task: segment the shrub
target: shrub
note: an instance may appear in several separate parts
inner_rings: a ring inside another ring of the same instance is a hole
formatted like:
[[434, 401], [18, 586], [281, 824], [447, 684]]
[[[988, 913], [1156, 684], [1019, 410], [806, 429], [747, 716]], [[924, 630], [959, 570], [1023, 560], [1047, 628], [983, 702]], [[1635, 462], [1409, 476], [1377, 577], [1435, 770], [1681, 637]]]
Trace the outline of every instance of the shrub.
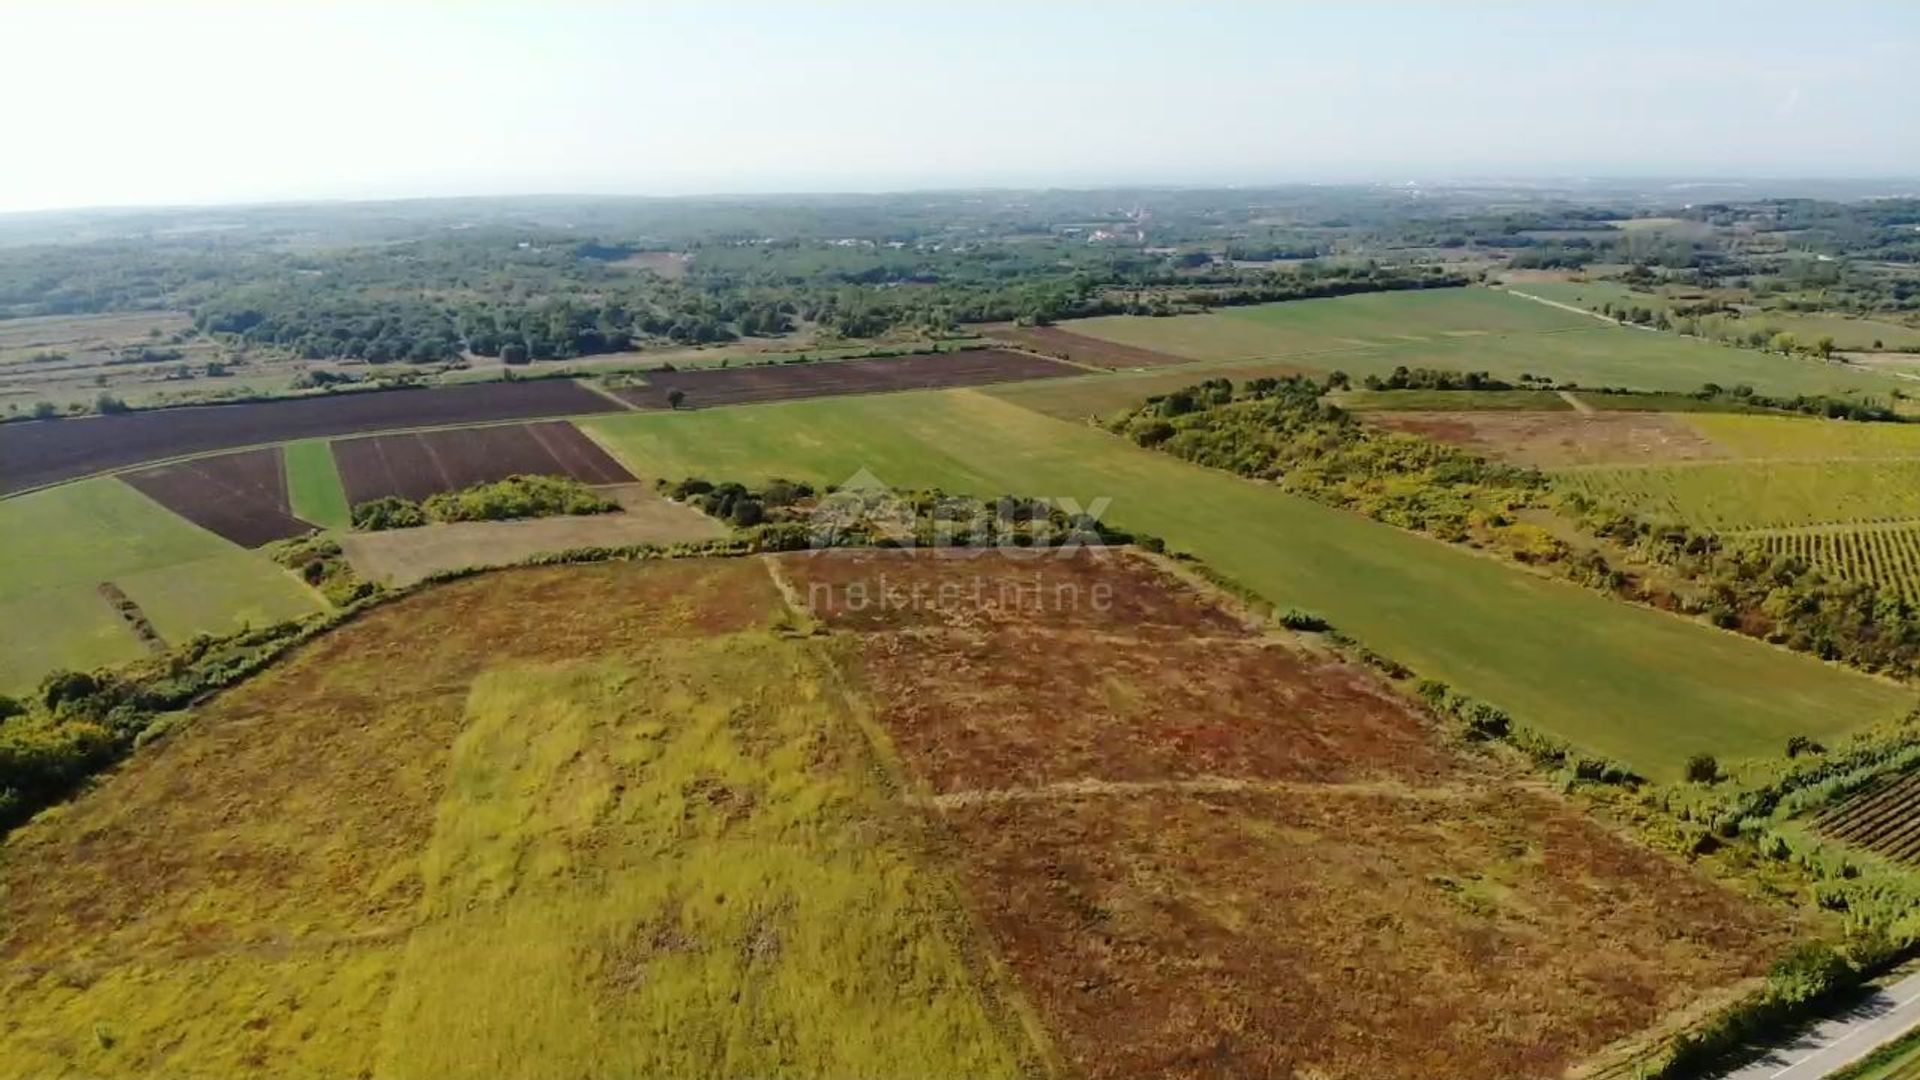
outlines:
[[419, 526], [426, 522], [425, 514], [419, 505], [397, 496], [388, 496], [355, 505], [351, 512], [352, 527], [364, 531], [375, 531]]
[[1713, 755], [1705, 753], [1696, 753], [1689, 758], [1685, 767], [1685, 777], [1690, 783], [1711, 784], [1717, 782], [1721, 776], [1720, 768], [1716, 759]]
[[1330, 624], [1321, 616], [1296, 609], [1290, 609], [1281, 615], [1279, 620], [1282, 626], [1295, 631], [1312, 632], [1324, 632], [1330, 629]]
[[492, 483], [479, 485], [461, 491], [437, 494], [429, 497], [421, 507], [427, 519], [442, 522], [502, 520], [561, 515], [579, 515], [605, 513], [619, 509], [618, 504], [573, 478], [532, 475], [517, 475]]

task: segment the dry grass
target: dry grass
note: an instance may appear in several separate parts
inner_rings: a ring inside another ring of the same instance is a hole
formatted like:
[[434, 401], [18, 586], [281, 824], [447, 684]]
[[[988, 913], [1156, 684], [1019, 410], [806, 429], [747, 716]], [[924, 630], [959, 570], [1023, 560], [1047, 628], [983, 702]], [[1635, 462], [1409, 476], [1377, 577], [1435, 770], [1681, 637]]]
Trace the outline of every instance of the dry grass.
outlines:
[[[1758, 970], [1785, 938], [1786, 922], [1605, 830], [1491, 762], [1462, 756], [1366, 673], [1260, 632], [1131, 556], [939, 559], [897, 552], [539, 568], [468, 578], [370, 612], [188, 718], [91, 794], [17, 832], [0, 851], [0, 1075], [512, 1077], [667, 1075], [1001, 1076], [1061, 1069], [1076, 1075], [1547, 1076], [1704, 991]], [[768, 568], [833, 631], [804, 635]], [[841, 604], [860, 583], [885, 608]]]
[[624, 508], [620, 513], [579, 517], [558, 517], [518, 521], [451, 523], [380, 532], [341, 534], [340, 541], [349, 560], [362, 577], [396, 586], [408, 585], [439, 572], [465, 568], [507, 565], [543, 553], [590, 547], [695, 542], [726, 536], [727, 528], [696, 510], [661, 498], [640, 485], [622, 485], [610, 492]]
[[14, 835], [0, 859], [0, 1075], [518, 1077], [605, 1075], [1010, 1075], [1031, 1052], [968, 953], [967, 928], [939, 879], [916, 866], [914, 836], [819, 643], [766, 633], [780, 601], [760, 563], [734, 560], [537, 569], [464, 580], [371, 613], [201, 711], [92, 794]]
[[[1017, 618], [1006, 607], [959, 602], [890, 617], [822, 609], [827, 622], [861, 632], [861, 672], [894, 745], [939, 817], [980, 919], [1039, 1011], [1071, 1073], [1090, 1076], [1551, 1076], [1708, 990], [1757, 973], [1789, 937], [1787, 921], [1596, 825], [1570, 805], [1484, 759], [1464, 756], [1366, 672], [1180, 610], [1182, 592], [1138, 567], [1103, 572], [1133, 599], [1107, 610]], [[910, 583], [993, 576], [993, 561], [919, 560], [918, 574], [903, 574], [898, 556], [784, 563], [803, 596], [810, 577], [832, 577], [842, 599], [865, 577], [866, 592], [913, 596]], [[1000, 574], [1041, 577], [1041, 591], [1082, 578], [1091, 559], [1003, 563]]]
[[1582, 413], [1570, 411], [1532, 412], [1457, 411], [1453, 412], [1367, 412], [1363, 418], [1375, 426], [1454, 444], [1489, 457], [1545, 468], [1579, 465], [1651, 463], [1725, 458], [1729, 453], [1699, 431], [1690, 418], [1679, 414], [1612, 412]]

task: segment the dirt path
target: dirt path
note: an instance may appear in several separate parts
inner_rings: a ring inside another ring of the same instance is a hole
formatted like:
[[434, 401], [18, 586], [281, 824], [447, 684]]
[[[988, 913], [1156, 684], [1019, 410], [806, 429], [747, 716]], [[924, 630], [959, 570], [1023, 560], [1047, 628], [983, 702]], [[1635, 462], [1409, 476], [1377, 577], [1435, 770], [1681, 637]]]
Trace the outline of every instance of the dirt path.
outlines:
[[1556, 394], [1569, 405], [1575, 412], [1588, 415], [1596, 413], [1595, 409], [1589, 404], [1579, 398], [1571, 391], [1560, 390]]
[[1470, 796], [1472, 792], [1451, 786], [1416, 788], [1393, 782], [1353, 783], [1324, 783], [1266, 780], [1211, 776], [1200, 776], [1186, 779], [1124, 782], [1088, 778], [1028, 788], [978, 789], [908, 799], [909, 803], [943, 810], [983, 805], [1094, 797], [1128, 797], [1151, 794], [1206, 794], [1247, 792], [1264, 793], [1368, 796], [1431, 800], [1451, 800]]

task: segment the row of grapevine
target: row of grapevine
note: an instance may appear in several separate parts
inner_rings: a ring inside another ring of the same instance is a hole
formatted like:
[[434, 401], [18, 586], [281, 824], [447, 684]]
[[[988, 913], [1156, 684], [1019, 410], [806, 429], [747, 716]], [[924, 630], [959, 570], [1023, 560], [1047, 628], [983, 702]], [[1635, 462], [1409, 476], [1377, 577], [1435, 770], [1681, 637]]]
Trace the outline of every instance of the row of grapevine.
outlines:
[[1893, 523], [1920, 519], [1920, 461], [1912, 459], [1877, 460], [1692, 462], [1653, 466], [1566, 469], [1555, 476], [1558, 485], [1635, 510], [1641, 514], [1722, 531], [1789, 528], [1831, 524]]
[[1815, 830], [1825, 836], [1861, 847], [1897, 861], [1920, 865], [1920, 771], [1880, 785], [1824, 811], [1812, 823]]
[[1834, 577], [1894, 588], [1908, 598], [1920, 602], [1920, 523], [1909, 522], [1893, 525], [1869, 525], [1847, 528], [1821, 528], [1754, 535], [1751, 540], [1770, 553], [1797, 556]]

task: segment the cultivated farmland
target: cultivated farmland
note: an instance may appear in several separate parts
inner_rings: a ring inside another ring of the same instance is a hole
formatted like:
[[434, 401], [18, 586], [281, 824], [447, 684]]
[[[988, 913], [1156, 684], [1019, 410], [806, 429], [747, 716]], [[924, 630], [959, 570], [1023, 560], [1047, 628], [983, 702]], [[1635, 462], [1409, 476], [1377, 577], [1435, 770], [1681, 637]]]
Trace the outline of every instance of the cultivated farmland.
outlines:
[[952, 352], [800, 364], [775, 364], [666, 373], [649, 373], [647, 386], [622, 388], [615, 392], [630, 403], [651, 408], [673, 408], [669, 395], [676, 390], [685, 396], [681, 408], [693, 409], [717, 405], [955, 386], [968, 386], [1058, 377], [1077, 373], [1073, 367], [1039, 357], [1002, 350], [971, 349]]
[[1378, 427], [1462, 446], [1480, 455], [1545, 468], [1579, 465], [1685, 461], [1725, 457], [1724, 451], [1677, 415], [1661, 413], [1508, 412], [1495, 410], [1466, 411], [1383, 411], [1366, 413], [1366, 421]]
[[1183, 363], [1186, 358], [1134, 347], [1073, 332], [1052, 326], [1038, 327], [995, 327], [990, 331], [994, 337], [1033, 351], [1063, 358], [1077, 364], [1113, 369], [1152, 367]]
[[1799, 557], [1831, 576], [1889, 588], [1915, 602], [1920, 602], [1920, 523], [1900, 523], [1888, 525], [1833, 526], [1765, 532], [1750, 537], [1771, 554]]
[[659, 497], [642, 484], [627, 484], [606, 492], [622, 505], [618, 513], [508, 521], [437, 523], [412, 528], [343, 534], [338, 540], [352, 565], [362, 578], [403, 587], [436, 573], [460, 569], [511, 564], [538, 554], [586, 548], [697, 542], [725, 537], [729, 529], [704, 513]]
[[1316, 612], [1372, 647], [1588, 749], [1631, 763], [1652, 778], [1674, 778], [1689, 754], [1773, 755], [1791, 734], [1830, 735], [1905, 712], [1911, 695], [1899, 687], [1664, 614], [1635, 607], [1219, 472], [1211, 471], [968, 390], [678, 413], [627, 413], [584, 421], [594, 437], [636, 468], [654, 475], [845, 482], [863, 468], [887, 484], [993, 496], [1006, 492], [1072, 498], [1082, 507], [1106, 498], [1105, 520], [1162, 537], [1275, 603]]
[[1511, 381], [1526, 373], [1587, 386], [1693, 392], [1709, 381], [1729, 386], [1745, 383], [1766, 394], [1863, 393], [1884, 397], [1908, 384], [1895, 377], [1843, 366], [1702, 342], [1671, 334], [1606, 325], [1591, 317], [1487, 289], [1463, 288], [1375, 294], [1224, 309], [1213, 313], [1170, 317], [1114, 316], [1071, 321], [1064, 327], [1076, 333], [1205, 362], [1283, 358], [1323, 372], [1340, 369], [1354, 376], [1387, 375], [1397, 366], [1486, 371]]
[[0, 654], [0, 692], [18, 692], [56, 668], [84, 668], [136, 658], [144, 652], [118, 613], [97, 595], [103, 581], [119, 585], [171, 641], [183, 642], [194, 633], [231, 633], [249, 619], [257, 625], [311, 613], [322, 606], [317, 595], [261, 555], [245, 551], [175, 515], [117, 478], [98, 478], [0, 501]]
[[592, 485], [631, 482], [634, 477], [568, 422], [549, 422], [403, 433], [336, 441], [332, 447], [348, 502], [355, 505], [385, 496], [397, 496], [416, 501], [440, 492], [455, 491], [517, 475], [563, 475]]
[[1876, 461], [1701, 461], [1684, 464], [1622, 468], [1572, 469], [1558, 476], [1558, 484], [1659, 517], [1725, 531], [1792, 528], [1811, 525], [1907, 522], [1920, 518], [1920, 459]]
[[164, 458], [319, 436], [427, 426], [537, 418], [618, 410], [619, 405], [568, 380], [534, 380], [414, 390], [350, 393], [289, 400], [157, 410], [81, 419], [0, 424], [0, 495]]
[[243, 547], [258, 547], [273, 541], [303, 535], [318, 526], [293, 516], [289, 505], [286, 467], [279, 447], [270, 447], [183, 461], [127, 473], [122, 479], [164, 506], [192, 522]]
[[1820, 835], [1852, 844], [1899, 862], [1920, 867], [1920, 772], [1908, 772], [1843, 801], [1819, 814], [1810, 824]]

